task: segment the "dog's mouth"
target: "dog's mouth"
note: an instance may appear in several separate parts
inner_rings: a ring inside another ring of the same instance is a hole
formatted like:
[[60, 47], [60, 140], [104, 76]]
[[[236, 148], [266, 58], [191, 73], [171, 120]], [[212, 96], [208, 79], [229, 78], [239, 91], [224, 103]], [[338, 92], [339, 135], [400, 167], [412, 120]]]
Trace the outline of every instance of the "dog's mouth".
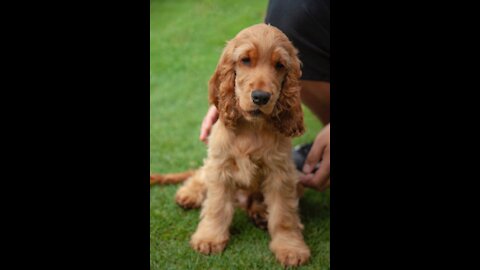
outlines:
[[249, 115], [255, 117], [257, 117], [261, 115], [262, 114], [261, 110], [257, 108], [257, 109], [250, 111], [249, 110]]

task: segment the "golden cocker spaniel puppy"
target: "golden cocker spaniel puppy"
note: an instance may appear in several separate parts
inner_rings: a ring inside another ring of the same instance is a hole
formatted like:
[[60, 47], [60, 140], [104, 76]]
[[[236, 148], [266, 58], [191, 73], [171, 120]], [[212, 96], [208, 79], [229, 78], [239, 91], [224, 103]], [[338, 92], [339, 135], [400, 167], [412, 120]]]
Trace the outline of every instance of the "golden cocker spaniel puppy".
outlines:
[[[258, 24], [245, 29], [227, 43], [214, 73], [209, 82], [209, 102], [215, 105], [219, 112], [219, 119], [213, 127], [209, 139], [208, 156], [200, 170], [182, 175], [191, 175], [175, 195], [177, 203], [188, 208], [202, 206], [200, 223], [190, 242], [194, 249], [204, 254], [217, 253], [223, 251], [229, 239], [229, 228], [234, 213], [235, 195], [239, 189], [252, 194], [260, 194], [265, 205], [268, 230], [271, 236], [270, 248], [282, 264], [288, 266], [305, 264], [310, 256], [310, 251], [303, 238], [302, 232], [303, 226], [298, 215], [299, 194], [297, 188], [298, 176], [291, 155], [291, 138], [300, 135], [304, 132], [303, 116], [301, 105], [299, 79], [301, 75], [300, 62], [297, 56], [297, 51], [287, 37], [275, 27], [264, 24]], [[171, 178], [151, 175], [151, 181], [180, 182], [184, 177]]]

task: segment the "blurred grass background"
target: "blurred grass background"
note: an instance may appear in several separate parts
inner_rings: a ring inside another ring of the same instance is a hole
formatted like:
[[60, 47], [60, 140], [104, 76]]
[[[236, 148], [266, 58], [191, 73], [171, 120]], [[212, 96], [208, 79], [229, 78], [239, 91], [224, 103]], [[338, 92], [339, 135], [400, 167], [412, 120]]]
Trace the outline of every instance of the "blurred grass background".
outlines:
[[[208, 108], [207, 95], [207, 83], [216, 66], [220, 54], [226, 41], [234, 37], [241, 29], [263, 21], [267, 5], [267, 0], [247, 0], [243, 1], [223, 0], [151, 0], [150, 5], [150, 168], [152, 172], [177, 172], [200, 166], [206, 154], [206, 148], [198, 139], [201, 122]], [[200, 255], [190, 248], [188, 242], [198, 223], [199, 210], [185, 211], [176, 205], [173, 199], [177, 186], [153, 186], [150, 193], [150, 269], [277, 269], [281, 268], [268, 248], [269, 237], [267, 233], [253, 226], [242, 211], [237, 211], [231, 228], [232, 236], [225, 252], [219, 255], [209, 256]], [[330, 269], [330, 192], [320, 193], [308, 190], [300, 203], [305, 238], [312, 251], [311, 263], [301, 268], [308, 269]], [[295, 144], [313, 141], [321, 125], [305, 106], [304, 108], [307, 130], [306, 134], [294, 140]]]

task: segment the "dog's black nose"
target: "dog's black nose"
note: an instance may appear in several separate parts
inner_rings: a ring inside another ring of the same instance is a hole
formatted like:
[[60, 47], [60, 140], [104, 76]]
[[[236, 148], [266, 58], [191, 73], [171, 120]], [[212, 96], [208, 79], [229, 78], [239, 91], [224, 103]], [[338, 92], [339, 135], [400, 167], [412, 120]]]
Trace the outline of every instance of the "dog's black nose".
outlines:
[[260, 105], [265, 105], [269, 101], [271, 94], [260, 90], [254, 90], [251, 95], [252, 96], [252, 100], [255, 104]]

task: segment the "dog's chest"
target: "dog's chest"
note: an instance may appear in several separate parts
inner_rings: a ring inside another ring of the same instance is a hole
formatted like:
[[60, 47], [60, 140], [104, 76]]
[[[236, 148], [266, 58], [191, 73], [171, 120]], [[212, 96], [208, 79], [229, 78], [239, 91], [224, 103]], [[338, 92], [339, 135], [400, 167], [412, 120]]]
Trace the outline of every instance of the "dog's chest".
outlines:
[[232, 156], [244, 159], [244, 158], [249, 160], [253, 163], [257, 163], [264, 162], [265, 158], [269, 155], [277, 151], [278, 145], [278, 139], [276, 135], [270, 132], [266, 132], [258, 131], [252, 130], [254, 131], [247, 131], [236, 134], [236, 138], [232, 141], [231, 154]]
[[269, 172], [268, 161], [268, 156], [274, 154], [275, 151], [276, 139], [268, 134], [260, 134], [250, 133], [248, 134], [242, 134], [236, 138], [231, 148], [230, 159], [230, 171], [234, 181], [239, 187], [249, 189], [258, 190], [265, 177]]
[[258, 190], [267, 176], [272, 172], [285, 165], [290, 159], [291, 144], [290, 139], [276, 132], [273, 128], [266, 125], [254, 125], [246, 124], [239, 126], [234, 130], [227, 129], [220, 120], [212, 129], [211, 140], [212, 142], [209, 148], [209, 164], [217, 164], [214, 169], [219, 170], [237, 186], [249, 190]]

